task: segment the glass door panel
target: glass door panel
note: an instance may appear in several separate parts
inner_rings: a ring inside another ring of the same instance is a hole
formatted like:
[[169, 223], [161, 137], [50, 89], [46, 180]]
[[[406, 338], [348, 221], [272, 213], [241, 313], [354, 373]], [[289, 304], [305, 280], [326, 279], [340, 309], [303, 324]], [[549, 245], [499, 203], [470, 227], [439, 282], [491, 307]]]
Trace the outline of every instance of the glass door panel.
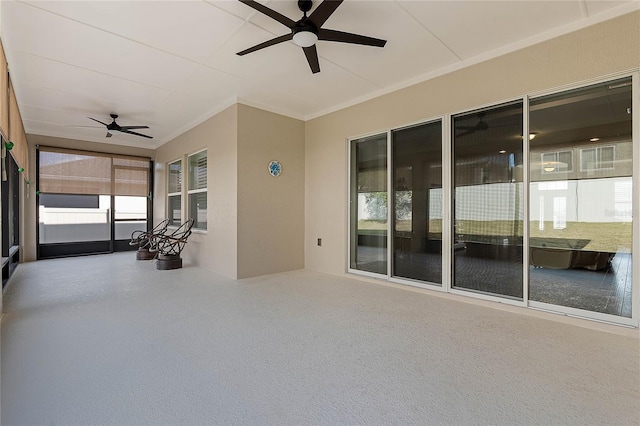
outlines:
[[453, 237], [453, 288], [519, 299], [523, 298], [523, 150], [523, 112], [522, 101], [489, 109], [459, 115], [452, 117], [453, 161], [453, 196], [454, 200]]
[[350, 216], [351, 241], [350, 254], [350, 268], [358, 270], [387, 275], [387, 240], [388, 218], [387, 167], [387, 134], [382, 134], [374, 136], [351, 141], [351, 185]]
[[137, 230], [143, 231], [147, 231], [147, 197], [125, 196], [114, 196], [115, 212], [115, 239], [129, 241], [133, 232]]
[[530, 143], [530, 273], [529, 298], [533, 301], [630, 318], [632, 307], [632, 158], [632, 84], [628, 78], [530, 100], [530, 128], [535, 137]]
[[39, 195], [39, 211], [38, 246], [40, 258], [63, 256], [93, 252], [108, 252], [111, 248], [111, 225], [110, 196], [102, 195], [58, 194], [50, 194], [44, 193]]
[[39, 242], [42, 244], [110, 240], [110, 221], [109, 196], [65, 194], [40, 194], [39, 217]]
[[438, 284], [442, 282], [442, 122], [438, 121], [393, 131], [392, 133], [393, 165], [393, 275]]

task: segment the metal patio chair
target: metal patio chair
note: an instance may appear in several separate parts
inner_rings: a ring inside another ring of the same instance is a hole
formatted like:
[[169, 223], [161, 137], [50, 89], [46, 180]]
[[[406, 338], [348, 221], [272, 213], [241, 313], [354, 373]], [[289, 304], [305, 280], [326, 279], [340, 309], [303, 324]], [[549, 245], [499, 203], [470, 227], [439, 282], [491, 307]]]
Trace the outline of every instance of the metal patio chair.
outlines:
[[134, 246], [138, 246], [136, 257], [137, 260], [149, 260], [155, 258], [155, 253], [150, 250], [151, 247], [154, 240], [153, 237], [157, 235], [162, 235], [166, 233], [169, 222], [169, 219], [165, 219], [159, 223], [152, 229], [149, 231], [145, 231], [137, 230], [132, 233], [129, 245]]
[[157, 265], [157, 269], [162, 270], [177, 269], [182, 267], [182, 260], [180, 255], [186, 244], [188, 238], [191, 234], [194, 223], [194, 219], [189, 219], [173, 231], [153, 236], [150, 251], [156, 253]]

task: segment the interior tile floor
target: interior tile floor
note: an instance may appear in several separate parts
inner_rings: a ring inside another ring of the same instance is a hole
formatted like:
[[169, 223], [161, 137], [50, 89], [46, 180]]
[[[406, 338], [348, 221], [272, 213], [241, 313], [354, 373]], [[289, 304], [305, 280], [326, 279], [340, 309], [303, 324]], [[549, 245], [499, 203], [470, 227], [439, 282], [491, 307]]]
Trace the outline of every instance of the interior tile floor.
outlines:
[[[632, 314], [632, 255], [627, 253], [617, 253], [613, 259], [609, 268], [595, 271], [579, 268], [565, 270], [535, 267], [530, 267], [529, 296], [530, 300], [544, 303], [630, 318]], [[456, 252], [454, 260], [454, 286], [463, 289], [510, 297], [522, 300], [522, 258], [502, 260], [468, 256], [461, 250]], [[397, 251], [394, 256], [395, 262], [394, 276], [432, 283], [442, 283], [442, 258], [440, 254], [422, 253], [411, 253]], [[383, 274], [387, 274], [386, 249], [382, 248], [360, 246], [358, 250], [360, 262], [358, 266], [362, 270]]]
[[298, 271], [234, 281], [190, 265], [175, 271], [156, 271], [153, 261], [135, 261], [133, 252], [25, 263], [19, 266], [4, 291], [1, 339], [1, 424], [7, 425], [63, 424], [68, 425], [245, 424], [249, 425], [388, 424], [571, 424], [634, 425], [640, 417], [640, 339], [474, 304], [420, 292], [307, 271]]

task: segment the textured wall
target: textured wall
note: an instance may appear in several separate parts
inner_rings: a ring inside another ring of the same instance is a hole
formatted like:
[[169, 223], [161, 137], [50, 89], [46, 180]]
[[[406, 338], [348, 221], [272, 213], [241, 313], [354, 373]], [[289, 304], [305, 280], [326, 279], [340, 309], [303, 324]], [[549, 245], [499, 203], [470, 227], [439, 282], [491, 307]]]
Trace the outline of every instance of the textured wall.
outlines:
[[[208, 157], [207, 188], [208, 229], [206, 233], [195, 233], [190, 236], [182, 256], [184, 260], [220, 274], [233, 278], [237, 278], [237, 241], [236, 237], [238, 228], [237, 213], [237, 162], [238, 158], [237, 143], [237, 107], [235, 104], [157, 149], [155, 157], [154, 220], [158, 222], [166, 217], [166, 163], [206, 148]], [[187, 166], [183, 160], [183, 177]]]
[[[362, 135], [375, 133], [436, 117], [513, 99], [529, 94], [581, 82], [640, 67], [640, 11], [630, 14], [511, 53], [392, 93], [306, 122], [305, 173], [306, 268], [336, 274], [344, 274], [347, 258], [347, 139]], [[318, 247], [315, 240], [323, 237], [323, 247]]]
[[[304, 122], [266, 111], [240, 104], [238, 108], [238, 278], [248, 277], [296, 269], [304, 268], [304, 186], [305, 174], [304, 137]], [[279, 177], [272, 177], [268, 172], [268, 163], [273, 160], [278, 160], [284, 169]]]

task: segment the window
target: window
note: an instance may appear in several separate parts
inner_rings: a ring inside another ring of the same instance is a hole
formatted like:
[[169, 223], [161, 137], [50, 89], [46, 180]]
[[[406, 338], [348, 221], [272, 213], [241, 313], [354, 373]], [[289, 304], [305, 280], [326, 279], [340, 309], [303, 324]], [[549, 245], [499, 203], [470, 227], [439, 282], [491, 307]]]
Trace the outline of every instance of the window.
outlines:
[[188, 161], [189, 174], [188, 175], [188, 217], [194, 219], [194, 229], [207, 230], [207, 151], [205, 150], [189, 156]]
[[614, 167], [615, 148], [612, 146], [606, 146], [602, 147], [590, 148], [580, 150], [581, 158], [581, 171], [589, 171], [613, 169]]
[[168, 191], [167, 214], [169, 221], [169, 225], [174, 225], [178, 226], [181, 222], [181, 216], [182, 210], [181, 206], [182, 198], [181, 194], [182, 188], [182, 160], [178, 160], [168, 164]]
[[[2, 162], [3, 176], [1, 184], [1, 201], [2, 207], [1, 211], [2, 223], [2, 285], [4, 286], [15, 268], [19, 260], [19, 242], [20, 208], [19, 197], [20, 181], [21, 177], [18, 166], [14, 159], [12, 154], [7, 153]], [[0, 143], [4, 144], [4, 138], [0, 138]]]
[[557, 152], [549, 152], [541, 154], [541, 163], [542, 173], [545, 174], [552, 173], [569, 172], [573, 170], [572, 157], [572, 151], [559, 151]]

